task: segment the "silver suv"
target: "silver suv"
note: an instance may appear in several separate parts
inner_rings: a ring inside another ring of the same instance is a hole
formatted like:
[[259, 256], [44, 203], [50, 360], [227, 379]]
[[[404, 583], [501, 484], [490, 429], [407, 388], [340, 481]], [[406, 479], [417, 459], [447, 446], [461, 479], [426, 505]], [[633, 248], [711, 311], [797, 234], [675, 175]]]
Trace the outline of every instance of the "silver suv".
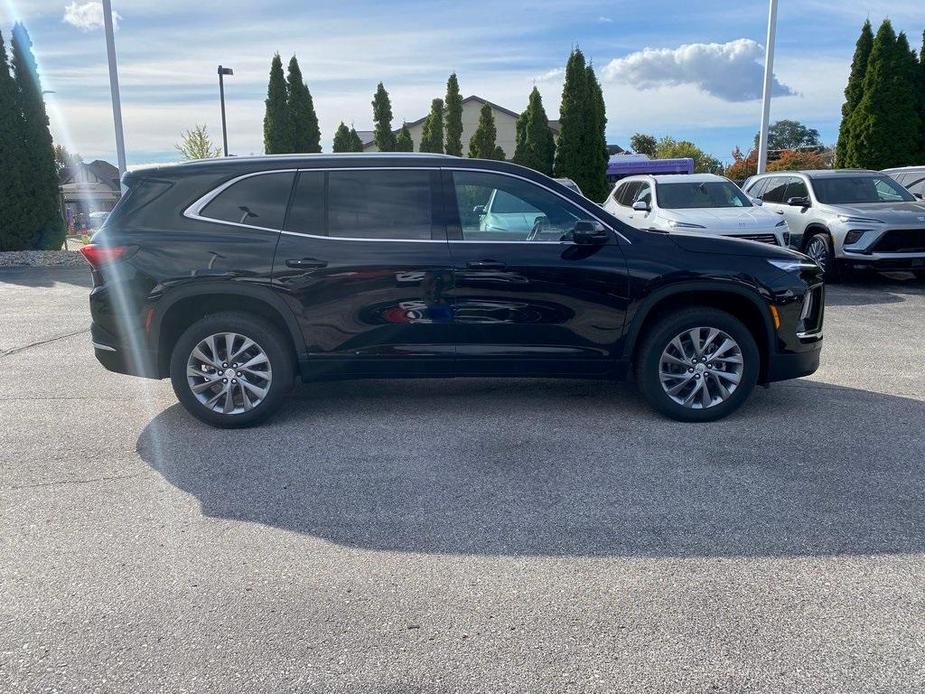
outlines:
[[912, 271], [920, 278], [925, 277], [925, 205], [885, 173], [861, 170], [816, 170], [764, 174], [748, 178], [742, 189], [752, 197], [762, 200], [765, 207], [783, 215], [788, 224], [792, 247], [809, 255], [824, 269], [827, 280], [834, 281], [845, 269], [872, 269], [886, 271]]

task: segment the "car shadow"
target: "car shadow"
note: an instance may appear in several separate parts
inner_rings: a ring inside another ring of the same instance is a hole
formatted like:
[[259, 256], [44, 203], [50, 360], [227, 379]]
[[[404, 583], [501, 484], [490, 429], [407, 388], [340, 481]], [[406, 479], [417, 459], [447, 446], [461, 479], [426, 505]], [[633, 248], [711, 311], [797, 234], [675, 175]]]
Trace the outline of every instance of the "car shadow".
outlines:
[[198, 423], [175, 404], [151, 421], [136, 443], [140, 456], [174, 486], [197, 497], [206, 516], [260, 523], [358, 548], [414, 552], [489, 555], [716, 557], [901, 553], [925, 551], [925, 443], [921, 434], [925, 402], [804, 380], [758, 390], [742, 410], [723, 421], [705, 425], [682, 424], [659, 418], [642, 405], [632, 386], [598, 382], [499, 380], [331, 382], [302, 387], [282, 414], [260, 428], [220, 431]]
[[89, 263], [82, 267], [0, 267], [0, 284], [6, 283], [30, 287], [50, 287], [59, 283], [70, 284], [81, 287], [92, 288], [92, 282]]

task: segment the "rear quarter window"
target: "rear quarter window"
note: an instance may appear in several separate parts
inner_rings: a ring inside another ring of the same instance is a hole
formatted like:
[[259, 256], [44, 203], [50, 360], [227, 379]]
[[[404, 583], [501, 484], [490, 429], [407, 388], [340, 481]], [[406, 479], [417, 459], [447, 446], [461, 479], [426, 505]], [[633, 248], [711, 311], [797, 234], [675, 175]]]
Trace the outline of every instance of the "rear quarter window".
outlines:
[[295, 174], [291, 172], [276, 172], [272, 173], [251, 175], [232, 184], [221, 192], [200, 211], [199, 215], [212, 220], [277, 230], [282, 228], [286, 210]]

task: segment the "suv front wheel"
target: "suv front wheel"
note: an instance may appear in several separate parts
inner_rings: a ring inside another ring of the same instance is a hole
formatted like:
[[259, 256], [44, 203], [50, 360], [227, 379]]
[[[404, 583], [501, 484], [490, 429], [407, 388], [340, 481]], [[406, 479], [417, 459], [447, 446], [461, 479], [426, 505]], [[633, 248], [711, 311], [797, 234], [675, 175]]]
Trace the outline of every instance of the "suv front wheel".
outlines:
[[835, 257], [832, 240], [828, 233], [824, 232], [816, 232], [807, 240], [805, 248], [805, 253], [817, 263], [824, 270], [824, 279], [828, 282], [837, 282], [840, 274], [839, 270], [838, 261]]
[[733, 412], [746, 400], [756, 384], [759, 368], [759, 352], [753, 336], [743, 323], [731, 314], [713, 308], [690, 308], [671, 313], [659, 319], [648, 332], [639, 350], [636, 362], [636, 381], [644, 397], [653, 408], [675, 420], [694, 422], [715, 421]]
[[229, 312], [207, 316], [191, 325], [179, 338], [173, 349], [170, 366], [171, 381], [177, 397], [191, 414], [210, 425], [223, 428], [234, 428], [252, 425], [266, 418], [278, 408], [292, 387], [294, 379], [293, 355], [285, 338], [274, 325], [258, 317], [247, 314]]

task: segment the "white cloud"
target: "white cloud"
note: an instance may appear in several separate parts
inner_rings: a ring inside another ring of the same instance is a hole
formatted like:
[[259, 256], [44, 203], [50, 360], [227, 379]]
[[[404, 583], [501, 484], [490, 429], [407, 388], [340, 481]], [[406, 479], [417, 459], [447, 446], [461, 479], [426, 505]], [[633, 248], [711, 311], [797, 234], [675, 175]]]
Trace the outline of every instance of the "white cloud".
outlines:
[[600, 23], [613, 23], [614, 21], [611, 17], [605, 16], [599, 16], [597, 21]]
[[[602, 73], [605, 80], [632, 85], [640, 89], [651, 89], [666, 86], [694, 85], [702, 91], [725, 101], [738, 102], [761, 98], [762, 89], [764, 47], [753, 40], [743, 38], [725, 43], [698, 43], [682, 45], [676, 49], [660, 48], [647, 48], [613, 60], [605, 66]], [[788, 96], [797, 93], [774, 77], [773, 96]]]
[[[101, 2], [88, 2], [81, 4], [72, 1], [65, 9], [63, 21], [83, 31], [89, 31], [103, 27], [104, 23], [103, 7]], [[114, 28], [116, 28], [121, 17], [116, 11], [112, 11]]]

